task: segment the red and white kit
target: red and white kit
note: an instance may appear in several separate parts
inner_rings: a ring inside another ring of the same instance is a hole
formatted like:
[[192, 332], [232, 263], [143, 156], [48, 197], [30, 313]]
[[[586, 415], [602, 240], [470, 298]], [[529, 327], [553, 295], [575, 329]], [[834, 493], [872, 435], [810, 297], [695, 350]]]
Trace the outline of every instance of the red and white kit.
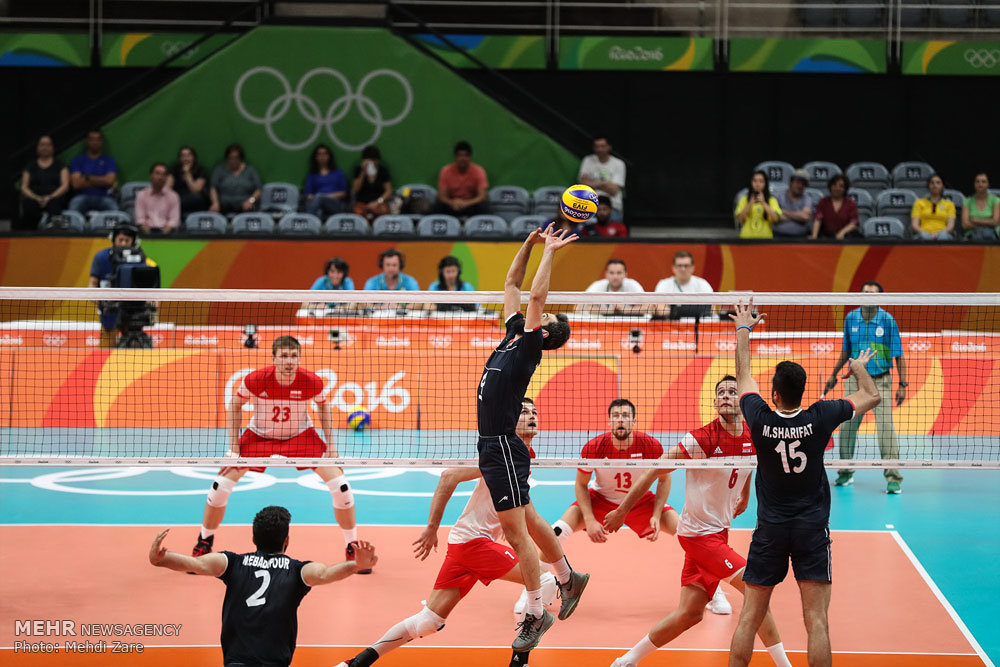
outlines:
[[[275, 366], [263, 369], [257, 370], [245, 376], [237, 392], [240, 398], [249, 399], [253, 406], [253, 417], [239, 440], [240, 455], [246, 457], [266, 457], [274, 455], [293, 457], [320, 458], [326, 452], [326, 444], [315, 430], [308, 412], [309, 402], [323, 403], [326, 399], [323, 393], [324, 382], [317, 374], [301, 368], [297, 369], [294, 380], [288, 386], [278, 383]], [[264, 468], [251, 468], [261, 472]]]
[[[681, 585], [697, 584], [703, 587], [711, 598], [720, 581], [732, 576], [745, 567], [746, 559], [728, 545], [728, 531], [744, 485], [752, 468], [737, 469], [688, 469], [685, 473], [685, 500], [677, 530], [678, 541], [685, 552], [685, 561], [681, 576]], [[726, 431], [718, 418], [708, 424], [687, 434], [681, 439], [679, 446], [688, 458], [751, 457], [755, 455], [749, 428], [744, 421], [741, 435], [735, 436]]]
[[[589, 493], [594, 515], [597, 521], [603, 523], [605, 516], [619, 506], [633, 484], [633, 479], [641, 474], [642, 470], [608, 468], [578, 469], [585, 474], [594, 473], [594, 478], [590, 484]], [[656, 459], [662, 457], [663, 449], [659, 441], [647, 434], [636, 431], [633, 434], [633, 443], [628, 449], [619, 449], [613, 445], [613, 434], [607, 433], [596, 437], [586, 443], [581, 452], [581, 457], [591, 459]], [[653, 532], [650, 522], [654, 506], [655, 495], [650, 490], [638, 501], [626, 517], [624, 523], [640, 537], [645, 537]], [[664, 509], [671, 509], [669, 505], [665, 505]]]

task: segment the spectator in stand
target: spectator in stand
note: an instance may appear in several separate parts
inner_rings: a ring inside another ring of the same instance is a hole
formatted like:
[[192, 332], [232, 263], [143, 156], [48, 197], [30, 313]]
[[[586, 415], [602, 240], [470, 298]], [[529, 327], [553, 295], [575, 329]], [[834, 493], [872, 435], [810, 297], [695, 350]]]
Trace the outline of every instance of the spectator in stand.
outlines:
[[[461, 279], [461, 264], [456, 257], [450, 255], [442, 258], [438, 266], [438, 279], [430, 284], [428, 290], [433, 291], [475, 291], [474, 285]], [[473, 311], [477, 309], [477, 304], [467, 303], [451, 303], [447, 304], [428, 304], [430, 309], [441, 311]]]
[[321, 218], [342, 212], [345, 208], [345, 199], [347, 195], [347, 184], [345, 174], [337, 165], [331, 149], [322, 143], [315, 148], [310, 157], [309, 170], [305, 181], [306, 211]]
[[167, 186], [179, 195], [182, 217], [190, 213], [203, 211], [208, 207], [209, 201], [206, 188], [207, 181], [205, 171], [198, 161], [197, 154], [193, 148], [185, 145], [180, 148], [177, 160], [168, 177]]
[[217, 165], [212, 172], [210, 194], [211, 202], [209, 210], [225, 214], [247, 212], [255, 210], [259, 204], [262, 182], [256, 169], [246, 163], [244, 150], [240, 145], [234, 143], [226, 147], [224, 154], [224, 164]]
[[604, 194], [610, 198], [613, 211], [612, 220], [621, 221], [623, 217], [623, 191], [626, 180], [626, 167], [624, 162], [620, 159], [611, 155], [612, 147], [606, 136], [600, 135], [593, 138], [593, 153], [583, 159], [579, 168], [578, 179], [581, 183], [589, 186], [595, 189], [599, 195]]
[[821, 236], [843, 240], [849, 236], [857, 236], [859, 221], [858, 209], [854, 200], [846, 196], [849, 186], [848, 178], [841, 174], [835, 174], [828, 181], [828, 187], [829, 195], [821, 199], [817, 206], [810, 238], [815, 239]]
[[27, 163], [22, 172], [21, 185], [21, 228], [32, 229], [37, 227], [43, 214], [51, 216], [61, 213], [65, 207], [64, 197], [69, 190], [70, 182], [69, 170], [61, 161], [54, 157], [54, 145], [51, 137], [44, 135], [39, 138], [36, 147], [36, 158]]
[[104, 140], [102, 130], [94, 128], [87, 133], [85, 152], [73, 158], [70, 164], [70, 182], [76, 194], [70, 199], [69, 209], [85, 214], [90, 211], [102, 211], [119, 210], [113, 195], [117, 174], [117, 165], [114, 158], [103, 153]]
[[[675, 294], [682, 293], [713, 293], [714, 289], [709, 282], [702, 278], [694, 275], [695, 263], [692, 254], [686, 250], [679, 250], [674, 254], [672, 266], [673, 276], [659, 281], [655, 288], [654, 292]], [[683, 317], [696, 315], [700, 316], [708, 314], [712, 311], [710, 307], [699, 305], [671, 306], [662, 304], [654, 307], [653, 314], [659, 317]]]
[[966, 198], [963, 203], [962, 214], [962, 226], [966, 233], [967, 239], [979, 241], [996, 241], [1000, 231], [1000, 198], [989, 192], [989, 182], [988, 175], [984, 172], [975, 174], [974, 185], [974, 194]]
[[791, 177], [788, 190], [779, 194], [777, 200], [781, 210], [781, 221], [773, 227], [774, 236], [795, 237], [803, 237], [809, 234], [815, 205], [810, 195], [804, 191], [810, 175], [805, 170], [799, 169], [794, 172]]
[[355, 201], [354, 212], [365, 217], [371, 222], [375, 217], [388, 213], [388, 201], [392, 193], [391, 177], [389, 171], [381, 162], [381, 155], [379, 150], [374, 144], [364, 148], [361, 155], [362, 159], [361, 163], [355, 168], [352, 186]]
[[378, 266], [381, 272], [368, 279], [364, 286], [364, 290], [395, 290], [416, 291], [420, 289], [417, 280], [401, 271], [405, 266], [405, 258], [402, 253], [394, 249], [389, 249], [384, 251], [379, 255]]
[[911, 223], [915, 236], [922, 240], [952, 240], [956, 217], [956, 210], [953, 202], [943, 197], [944, 184], [940, 176], [932, 173], [928, 178], [927, 185], [929, 193], [927, 197], [917, 199], [911, 210]]
[[440, 169], [438, 183], [438, 200], [435, 212], [444, 214], [464, 217], [488, 213], [486, 202], [489, 186], [486, 171], [479, 165], [471, 161], [472, 149], [467, 141], [460, 141], [455, 144], [453, 152], [454, 161]]
[[181, 204], [179, 195], [168, 187], [167, 183], [169, 175], [167, 165], [162, 163], [155, 163], [150, 170], [150, 186], [141, 190], [137, 193], [135, 205], [135, 216], [136, 224], [145, 235], [153, 231], [167, 234], [177, 229], [180, 224]]
[[[604, 278], [593, 282], [585, 291], [592, 293], [640, 293], [645, 291], [638, 281], [627, 277], [627, 268], [623, 259], [613, 258], [608, 260], [606, 264]], [[587, 313], [595, 313], [605, 315], [623, 315], [641, 313], [644, 307], [640, 305], [616, 303], [612, 304], [577, 304], [576, 312]]]
[[598, 195], [599, 205], [593, 222], [590, 226], [592, 233], [602, 237], [628, 237], [628, 231], [625, 225], [620, 222], [613, 222], [611, 218], [613, 211], [611, 204], [611, 199], [606, 195]]
[[764, 171], [755, 171], [752, 175], [747, 194], [740, 197], [735, 210], [735, 218], [740, 227], [740, 238], [767, 239], [773, 238], [772, 225], [781, 219], [782, 212], [776, 198], [770, 194], [767, 176]]
[[[339, 257], [333, 257], [326, 262], [324, 268], [324, 274], [316, 279], [309, 290], [355, 290], [354, 282], [349, 276], [349, 265], [345, 260]], [[333, 308], [343, 305], [335, 302], [307, 302], [302, 304], [302, 308], [307, 309], [322, 308], [326, 307]]]

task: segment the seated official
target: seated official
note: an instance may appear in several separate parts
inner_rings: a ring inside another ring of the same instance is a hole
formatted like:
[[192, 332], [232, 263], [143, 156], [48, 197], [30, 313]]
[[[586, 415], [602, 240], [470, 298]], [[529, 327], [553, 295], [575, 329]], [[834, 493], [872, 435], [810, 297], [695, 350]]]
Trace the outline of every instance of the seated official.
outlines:
[[[644, 291], [642, 285], [637, 281], [627, 277], [627, 268], [623, 259], [613, 258], [606, 263], [604, 278], [593, 282], [585, 291], [589, 293], [640, 293]], [[617, 303], [609, 304], [586, 304], [577, 304], [576, 312], [607, 315], [628, 315], [641, 313], [644, 309], [642, 305]]]
[[[450, 255], [441, 259], [438, 266], [438, 279], [429, 286], [429, 291], [475, 291], [474, 285], [461, 279], [461, 264], [456, 257]], [[446, 303], [444, 304], [429, 304], [429, 308], [440, 312], [453, 311], [473, 311], [477, 309], [477, 304], [467, 303]]]
[[[316, 279], [309, 290], [355, 290], [354, 281], [348, 276], [349, 266], [345, 260], [339, 257], [333, 257], [326, 262], [324, 268], [324, 274]], [[353, 305], [334, 302], [320, 302], [307, 302], [302, 304], [302, 309], [315, 309], [343, 307]]]

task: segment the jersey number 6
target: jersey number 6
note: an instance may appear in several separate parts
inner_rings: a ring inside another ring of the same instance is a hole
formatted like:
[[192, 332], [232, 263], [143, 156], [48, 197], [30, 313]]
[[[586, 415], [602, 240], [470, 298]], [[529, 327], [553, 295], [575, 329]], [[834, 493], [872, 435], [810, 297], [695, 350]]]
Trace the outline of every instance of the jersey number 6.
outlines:
[[[798, 440], [787, 443], [782, 439], [774, 449], [781, 455], [782, 465], [785, 473], [800, 473], [805, 469], [807, 462], [807, 455], [803, 452], [795, 451], [802, 443]], [[790, 468], [789, 459], [793, 460], [795, 463], [794, 467]]]

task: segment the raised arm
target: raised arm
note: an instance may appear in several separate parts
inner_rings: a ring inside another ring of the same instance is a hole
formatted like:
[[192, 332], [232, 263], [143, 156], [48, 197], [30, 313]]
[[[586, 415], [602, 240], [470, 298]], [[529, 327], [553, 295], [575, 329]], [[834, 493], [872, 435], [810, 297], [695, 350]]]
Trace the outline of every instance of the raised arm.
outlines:
[[228, 563], [226, 555], [219, 553], [209, 553], [197, 558], [168, 551], [162, 543], [170, 529], [165, 529], [157, 535], [152, 544], [149, 553], [149, 559], [151, 564], [157, 567], [163, 567], [175, 571], [217, 577], [224, 573]]
[[459, 484], [464, 481], [469, 481], [482, 476], [478, 468], [452, 468], [444, 471], [441, 476], [432, 498], [427, 526], [423, 530], [417, 540], [413, 541], [415, 557], [423, 561], [430, 555], [431, 551], [436, 551], [438, 541], [437, 534], [445, 507]]
[[[833, 390], [837, 383], [837, 376], [842, 367], [850, 360], [850, 349], [847, 347], [843, 347], [840, 356], [824, 386], [823, 394], [824, 396], [828, 393]], [[845, 335], [845, 343], [847, 342], [846, 333]]]
[[374, 546], [367, 541], [359, 540], [354, 545], [355, 559], [330, 565], [315, 561], [306, 564], [301, 571], [302, 581], [309, 586], [315, 586], [329, 584], [346, 578], [360, 570], [372, 568], [378, 561]]
[[504, 317], [505, 321], [521, 310], [521, 289], [525, 276], [526, 270], [532, 247], [543, 240], [540, 229], [534, 229], [528, 236], [518, 251], [510, 266], [505, 280]]
[[544, 240], [545, 246], [541, 261], [533, 279], [527, 308], [525, 314], [525, 330], [533, 330], [541, 325], [541, 318], [549, 288], [553, 258], [556, 252], [579, 238], [576, 234], [567, 234], [566, 230], [553, 231], [551, 223], [541, 235]]
[[880, 403], [881, 399], [878, 389], [866, 368], [866, 364], [876, 353], [870, 348], [861, 352], [857, 359], [850, 360], [849, 371], [854, 374], [858, 384], [858, 391], [845, 398], [853, 404], [856, 417], [872, 409]]
[[736, 325], [736, 333], [737, 343], [735, 355], [736, 364], [737, 389], [740, 396], [747, 393], [759, 393], [759, 388], [752, 374], [750, 359], [750, 345], [749, 341], [751, 329], [764, 320], [765, 314], [753, 315], [753, 301], [751, 296], [748, 304], [739, 303], [735, 305], [735, 314], [728, 315]]

